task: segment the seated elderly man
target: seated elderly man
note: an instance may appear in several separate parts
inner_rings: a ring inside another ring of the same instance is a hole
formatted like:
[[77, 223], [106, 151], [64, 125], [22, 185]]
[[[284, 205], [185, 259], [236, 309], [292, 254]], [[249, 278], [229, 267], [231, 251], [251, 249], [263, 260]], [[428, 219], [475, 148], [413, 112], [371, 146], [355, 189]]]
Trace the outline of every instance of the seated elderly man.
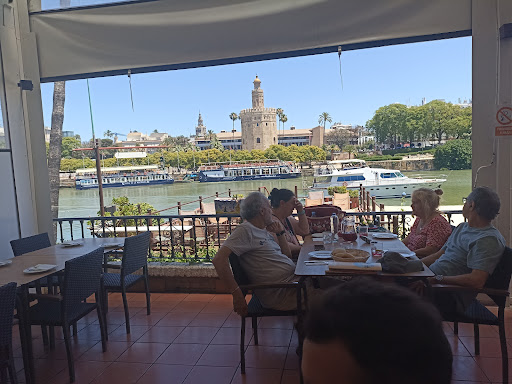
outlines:
[[[229, 263], [229, 257], [232, 252], [239, 257], [241, 265], [252, 284], [269, 283], [279, 283], [290, 282], [299, 280], [294, 274], [295, 265], [291, 258], [291, 252], [285, 236], [285, 229], [280, 221], [273, 216], [269, 201], [264, 195], [258, 192], [253, 192], [244, 199], [241, 205], [241, 217], [245, 220], [232, 233], [219, 250], [214, 258], [213, 263], [220, 278], [226, 285], [233, 296], [234, 309], [238, 314], [243, 315], [247, 313], [247, 303], [234, 278]], [[258, 297], [264, 307], [279, 310], [288, 310], [296, 308], [297, 303], [296, 292], [291, 289], [265, 289], [257, 292]]]
[[[430, 279], [430, 283], [438, 283], [456, 285], [477, 288], [482, 288], [500, 260], [506, 244], [504, 238], [490, 222], [499, 214], [500, 202], [498, 195], [491, 189], [487, 187], [478, 187], [471, 192], [463, 206], [463, 214], [467, 221], [461, 224], [454, 230], [444, 246], [438, 252], [421, 259], [437, 275]], [[463, 312], [475, 295], [448, 295], [444, 294], [434, 298], [441, 311], [452, 311]]]
[[441, 317], [435, 307], [405, 288], [368, 279], [358, 278], [343, 285], [326, 291], [322, 297], [312, 304], [305, 321], [305, 340], [303, 349], [302, 370], [305, 384], [343, 383], [351, 384], [450, 384], [452, 374], [452, 352], [442, 327]]

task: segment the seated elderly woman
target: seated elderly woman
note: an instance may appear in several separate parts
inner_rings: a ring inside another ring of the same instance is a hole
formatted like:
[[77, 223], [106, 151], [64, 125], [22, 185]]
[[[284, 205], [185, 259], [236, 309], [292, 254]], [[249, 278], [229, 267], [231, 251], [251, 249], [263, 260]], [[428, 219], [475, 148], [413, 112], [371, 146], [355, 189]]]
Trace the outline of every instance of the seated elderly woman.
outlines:
[[[274, 188], [270, 193], [269, 198], [273, 213], [273, 216], [277, 218], [282, 224], [286, 231], [284, 235], [289, 245], [293, 257], [297, 257], [300, 251], [301, 247], [296, 235], [304, 236], [309, 234], [309, 226], [304, 209], [301, 203], [296, 197], [293, 192], [287, 189], [278, 189]], [[296, 209], [297, 213], [298, 219], [294, 218], [291, 213]]]
[[442, 216], [438, 210], [440, 201], [440, 197], [444, 192], [440, 189], [434, 190], [427, 188], [419, 188], [413, 192], [411, 206], [413, 210], [413, 214], [417, 216], [409, 234], [403, 241], [410, 250], [415, 252], [417, 256], [421, 258], [436, 252], [444, 245], [450, 235], [452, 230], [450, 225], [446, 219]]

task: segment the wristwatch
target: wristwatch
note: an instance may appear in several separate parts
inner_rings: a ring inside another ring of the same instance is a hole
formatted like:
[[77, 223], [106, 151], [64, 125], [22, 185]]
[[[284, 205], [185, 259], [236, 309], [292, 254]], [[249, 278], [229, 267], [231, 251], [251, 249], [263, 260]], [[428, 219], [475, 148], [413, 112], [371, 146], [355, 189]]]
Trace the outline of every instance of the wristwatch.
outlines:
[[436, 275], [435, 277], [436, 281], [440, 282], [443, 281], [444, 277], [443, 275]]
[[277, 237], [281, 236], [287, 231], [283, 230], [281, 232], [277, 233], [276, 234]]

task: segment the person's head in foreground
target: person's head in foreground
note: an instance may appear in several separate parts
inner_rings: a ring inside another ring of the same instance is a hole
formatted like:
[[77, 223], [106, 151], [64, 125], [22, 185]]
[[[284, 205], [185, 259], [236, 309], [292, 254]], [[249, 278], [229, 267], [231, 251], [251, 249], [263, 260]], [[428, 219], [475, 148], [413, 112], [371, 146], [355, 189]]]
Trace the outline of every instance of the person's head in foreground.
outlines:
[[452, 374], [452, 354], [450, 346], [443, 331], [441, 318], [436, 308], [405, 288], [368, 279], [360, 278], [330, 289], [312, 304], [305, 321], [305, 339], [303, 349], [302, 367], [305, 384], [341, 383], [349, 384], [450, 384]]
[[500, 209], [500, 201], [499, 197], [495, 191], [488, 187], [477, 187], [469, 194], [463, 206], [463, 214], [469, 221], [474, 220], [479, 220], [490, 223], [498, 214]]
[[439, 213], [438, 208], [440, 204], [440, 198], [443, 193], [444, 192], [440, 189], [433, 190], [429, 188], [419, 188], [412, 193], [411, 200], [411, 206], [413, 210], [413, 214], [425, 220], [430, 218], [434, 215]]

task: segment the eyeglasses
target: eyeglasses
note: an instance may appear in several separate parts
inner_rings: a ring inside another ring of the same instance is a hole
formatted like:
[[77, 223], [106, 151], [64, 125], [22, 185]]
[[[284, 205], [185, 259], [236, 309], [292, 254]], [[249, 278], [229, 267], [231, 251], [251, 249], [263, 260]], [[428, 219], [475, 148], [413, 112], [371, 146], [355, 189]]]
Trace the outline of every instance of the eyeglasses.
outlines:
[[465, 197], [464, 198], [463, 196], [462, 201], [464, 205], [467, 201], [467, 198]]

